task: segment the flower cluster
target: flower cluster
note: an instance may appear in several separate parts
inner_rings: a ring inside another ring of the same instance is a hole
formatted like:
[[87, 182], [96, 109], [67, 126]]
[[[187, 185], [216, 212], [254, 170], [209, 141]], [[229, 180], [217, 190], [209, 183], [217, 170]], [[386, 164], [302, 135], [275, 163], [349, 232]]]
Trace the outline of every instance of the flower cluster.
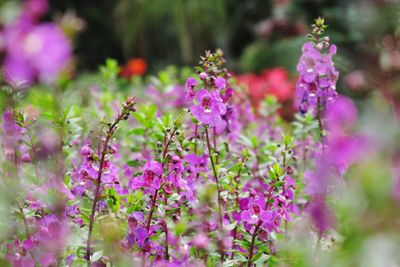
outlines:
[[[200, 62], [201, 68], [199, 75], [202, 85], [199, 85], [196, 79], [191, 77], [186, 81], [186, 88], [188, 91], [186, 95], [187, 100], [193, 102], [190, 106], [190, 110], [193, 116], [202, 124], [217, 128], [217, 132], [222, 132], [227, 125], [228, 107], [227, 103], [233, 93], [233, 89], [229, 85], [226, 79], [230, 76], [226, 71], [219, 68], [224, 62], [222, 51], [218, 50], [213, 54], [207, 50], [206, 55]], [[197, 90], [195, 89], [199, 86], [201, 89]]]
[[[74, 171], [71, 176], [74, 183], [74, 186], [71, 191], [76, 197], [81, 197], [89, 192], [92, 192], [95, 187], [97, 178], [99, 174], [99, 169], [100, 159], [101, 155], [92, 148], [90, 144], [85, 144], [80, 150], [80, 155], [84, 157], [83, 161]], [[115, 186], [119, 184], [118, 175], [118, 169], [116, 165], [111, 162], [110, 156], [118, 152], [114, 146], [110, 146], [107, 151], [107, 157], [104, 161], [102, 171], [102, 185], [105, 186], [111, 187]]]
[[[54, 214], [50, 213], [40, 214], [44, 211], [35, 207], [35, 203], [31, 203], [25, 207], [20, 206], [20, 211], [24, 221], [24, 225], [26, 233], [26, 239], [22, 240], [17, 239], [13, 242], [6, 245], [7, 249], [6, 258], [15, 266], [36, 266], [36, 264], [40, 264], [40, 266], [53, 266], [57, 264], [58, 258], [64, 246], [69, 230], [68, 224], [65, 219], [65, 213], [61, 213], [58, 217]], [[34, 210], [38, 213], [38, 217], [27, 217], [24, 213], [25, 208], [30, 208]]]
[[300, 112], [304, 113], [308, 111], [317, 112], [322, 109], [337, 96], [336, 88], [336, 84], [339, 74], [336, 70], [332, 58], [336, 53], [337, 49], [335, 45], [329, 43], [329, 37], [324, 37], [320, 40], [320, 36], [325, 28], [326, 27], [323, 20], [317, 20], [313, 27], [313, 31], [314, 35], [309, 42], [305, 43], [302, 48], [302, 53], [297, 68], [299, 75], [299, 79], [296, 85], [296, 103]]

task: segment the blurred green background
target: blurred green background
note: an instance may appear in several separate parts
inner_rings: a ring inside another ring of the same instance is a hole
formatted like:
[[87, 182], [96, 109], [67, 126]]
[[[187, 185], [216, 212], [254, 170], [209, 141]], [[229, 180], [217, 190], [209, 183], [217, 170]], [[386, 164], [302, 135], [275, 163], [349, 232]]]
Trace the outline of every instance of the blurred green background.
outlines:
[[144, 58], [152, 71], [161, 69], [169, 64], [184, 65], [194, 65], [205, 49], [221, 48], [225, 51], [230, 67], [237, 72], [258, 71], [267, 67], [284, 66], [293, 71], [307, 32], [314, 18], [322, 15], [330, 26], [329, 33], [333, 43], [338, 44], [341, 58], [337, 59], [339, 69], [347, 71], [360, 66], [374, 68], [379, 60], [378, 50], [382, 37], [387, 34], [393, 34], [399, 26], [399, 12], [398, 1], [370, 0], [228, 0], [117, 0], [113, 1], [107, 0], [86, 1], [76, 0], [50, 0], [51, 16], [68, 11], [74, 11], [76, 16], [84, 20], [86, 27], [77, 36], [75, 47], [77, 58], [77, 65], [79, 69], [93, 70], [108, 57], [114, 58], [123, 63], [134, 57]]

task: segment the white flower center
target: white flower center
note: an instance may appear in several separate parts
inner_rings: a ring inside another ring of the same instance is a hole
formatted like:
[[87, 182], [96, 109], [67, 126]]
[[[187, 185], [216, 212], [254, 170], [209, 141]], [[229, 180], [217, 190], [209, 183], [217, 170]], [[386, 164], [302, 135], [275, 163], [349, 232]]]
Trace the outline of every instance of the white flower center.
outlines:
[[29, 54], [34, 54], [38, 52], [42, 49], [43, 45], [43, 42], [40, 37], [36, 34], [31, 33], [29, 34], [28, 34], [24, 41], [23, 47], [25, 51]]

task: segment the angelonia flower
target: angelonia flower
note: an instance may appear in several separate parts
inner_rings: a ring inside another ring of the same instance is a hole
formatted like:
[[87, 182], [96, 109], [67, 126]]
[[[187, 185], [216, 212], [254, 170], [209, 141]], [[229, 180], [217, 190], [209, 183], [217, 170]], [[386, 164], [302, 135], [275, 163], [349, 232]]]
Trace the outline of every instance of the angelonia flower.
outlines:
[[[297, 65], [297, 70], [299, 74], [299, 78], [296, 87], [296, 104], [300, 112], [303, 113], [310, 111], [317, 113], [318, 109], [322, 109], [326, 104], [333, 101], [337, 97], [336, 84], [339, 74], [339, 73], [335, 68], [332, 58], [336, 53], [337, 49], [335, 45], [329, 43], [329, 37], [324, 37], [320, 40], [320, 36], [316, 34], [311, 41], [304, 44], [302, 48], [302, 54]], [[314, 32], [320, 27], [324, 27], [323, 22], [322, 25], [314, 25]]]
[[221, 116], [226, 114], [226, 105], [223, 103], [218, 91], [214, 91], [210, 92], [205, 89], [201, 89], [196, 93], [195, 100], [190, 109], [194, 117], [200, 122], [207, 125], [213, 126], [217, 126], [224, 123]]
[[69, 233], [69, 227], [65, 218], [65, 214], [61, 213], [59, 217], [51, 213], [43, 214], [42, 203], [35, 207], [33, 202], [27, 207], [38, 215], [34, 217], [25, 218], [25, 222], [27, 227], [25, 231], [29, 231], [25, 239], [21, 240], [16, 238], [13, 242], [6, 245], [6, 258], [11, 262], [13, 266], [36, 266], [37, 263], [41, 266], [53, 266], [57, 264], [58, 258], [65, 244], [66, 239]]
[[333, 190], [336, 184], [340, 183], [343, 176], [346, 172], [349, 166], [359, 160], [365, 146], [365, 142], [363, 138], [351, 134], [351, 129], [354, 125], [357, 119], [357, 110], [353, 102], [349, 99], [340, 95], [335, 101], [328, 104], [324, 113], [325, 125], [328, 132], [320, 149], [313, 153], [316, 158], [314, 170], [305, 172], [304, 177], [306, 184], [306, 193], [312, 198], [308, 209], [320, 236], [326, 231], [334, 227], [335, 217], [332, 210], [326, 202], [328, 197]]
[[[86, 195], [93, 190], [95, 186], [95, 182], [98, 176], [99, 168], [100, 157], [97, 153], [90, 145], [91, 144], [87, 144], [82, 147], [80, 151], [80, 155], [83, 156], [83, 162], [73, 171], [72, 176], [73, 186], [71, 190], [72, 194], [79, 197]], [[103, 166], [102, 177], [101, 179], [103, 188], [110, 187], [114, 187], [119, 185], [118, 173], [118, 169], [116, 165], [111, 161], [111, 156], [117, 152], [116, 147], [110, 145]]]
[[4, 71], [7, 82], [16, 88], [22, 88], [28, 86], [38, 79], [42, 82], [51, 83], [55, 81], [60, 73], [67, 65], [71, 58], [71, 46], [70, 42], [59, 27], [55, 24], [51, 22], [38, 23], [37, 19], [47, 11], [47, 2], [43, 0], [28, 0], [25, 4], [20, 16], [14, 21], [4, 27], [1, 34], [5, 56], [3, 64]]
[[240, 217], [235, 211], [232, 216], [239, 222], [243, 223], [245, 228], [249, 231], [254, 231], [254, 226], [260, 223], [261, 229], [269, 233], [276, 232], [281, 232], [281, 225], [283, 221], [290, 221], [291, 217], [290, 214], [294, 213], [295, 209], [293, 201], [294, 199], [294, 193], [295, 185], [293, 179], [287, 175], [282, 182], [282, 187], [277, 188], [273, 182], [267, 185], [263, 184], [263, 190], [250, 189], [250, 197], [239, 198]]
[[200, 84], [193, 76], [188, 78], [185, 85], [187, 91], [186, 95], [186, 99], [189, 103], [189, 108], [194, 118], [201, 124], [216, 128], [217, 133], [223, 132], [226, 128], [228, 122], [227, 111], [229, 107], [227, 102], [233, 94], [233, 89], [229, 86], [228, 79], [230, 75], [224, 70], [215, 69], [210, 67], [210, 66], [222, 64], [224, 62], [222, 50], [217, 50], [214, 55], [209, 51], [206, 52], [206, 56], [200, 63], [200, 64], [204, 70], [199, 73]]
[[131, 180], [130, 184], [130, 188], [133, 190], [140, 189], [138, 188], [143, 188], [148, 190], [152, 192], [154, 192], [159, 189], [160, 189], [162, 181], [163, 168], [161, 163], [154, 161], [147, 161], [143, 168], [143, 170], [142, 175], [138, 176]]
[[305, 171], [304, 178], [306, 185], [306, 192], [310, 197], [308, 209], [311, 218], [317, 230], [319, 237], [328, 230], [334, 227], [335, 217], [333, 212], [327, 204], [327, 200], [335, 185], [340, 182], [339, 178], [343, 176], [349, 166], [359, 159], [363, 143], [362, 139], [352, 135], [351, 130], [357, 119], [357, 110], [354, 104], [350, 99], [338, 95], [336, 91], [336, 84], [338, 75], [331, 58], [336, 54], [336, 46], [329, 43], [329, 37], [321, 37], [326, 27], [323, 19], [318, 18], [313, 25], [313, 33], [309, 35], [310, 41], [304, 44], [297, 68], [300, 76], [296, 88], [298, 109], [300, 113], [312, 112], [318, 121], [321, 140], [316, 144], [320, 149], [313, 151], [313, 155], [316, 159], [314, 169]]

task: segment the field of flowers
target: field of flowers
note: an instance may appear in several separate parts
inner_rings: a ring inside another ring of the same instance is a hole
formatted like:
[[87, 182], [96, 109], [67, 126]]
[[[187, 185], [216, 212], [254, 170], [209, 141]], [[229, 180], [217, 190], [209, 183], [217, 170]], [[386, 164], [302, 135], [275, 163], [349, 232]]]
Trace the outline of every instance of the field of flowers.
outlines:
[[[93, 76], [72, 73], [72, 49], [70, 36], [55, 23], [41, 20], [48, 7], [44, 0], [27, 0], [16, 17], [0, 30], [3, 52], [0, 98], [1, 123], [0, 184], [0, 266], [32, 267], [41, 266], [292, 266], [335, 266], [391, 267], [400, 266], [400, 152], [399, 103], [394, 96], [376, 93], [357, 103], [336, 90], [338, 79], [342, 78], [334, 62], [341, 49], [329, 35], [329, 28], [323, 18], [316, 18], [303, 42], [300, 58], [293, 58], [298, 76], [293, 79], [284, 68], [267, 69], [260, 73], [235, 74], [226, 68], [224, 52], [220, 49], [207, 51], [198, 57], [198, 65], [182, 68], [170, 66], [154, 75], [143, 76], [147, 67], [145, 61], [136, 58], [121, 68], [116, 60], [108, 59]], [[354, 73], [346, 81], [355, 87], [367, 80]]]

